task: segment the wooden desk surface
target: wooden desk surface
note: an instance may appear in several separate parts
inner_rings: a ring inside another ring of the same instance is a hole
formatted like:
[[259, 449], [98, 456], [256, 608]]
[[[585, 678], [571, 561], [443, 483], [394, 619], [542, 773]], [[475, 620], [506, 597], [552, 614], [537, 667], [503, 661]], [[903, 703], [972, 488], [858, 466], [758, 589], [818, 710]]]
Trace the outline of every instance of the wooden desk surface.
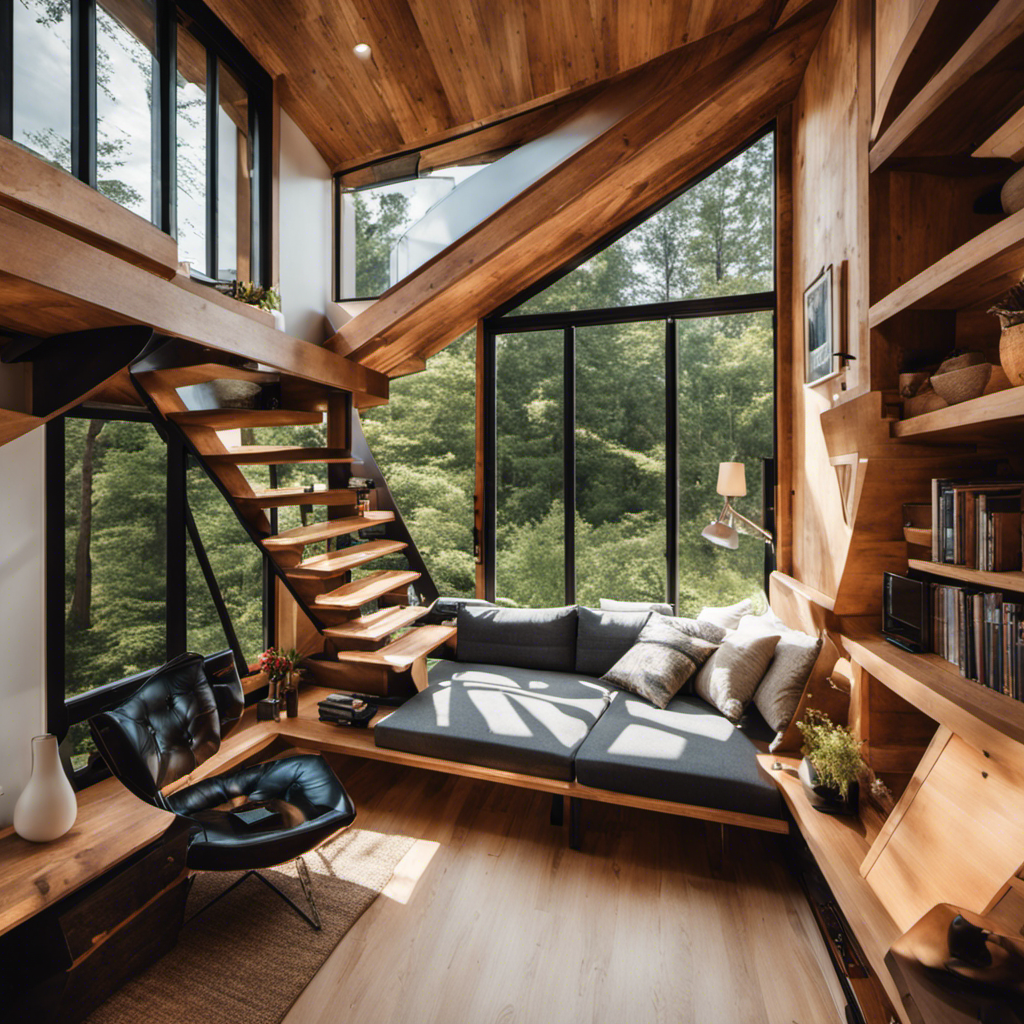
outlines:
[[[50, 843], [38, 844], [21, 839], [11, 827], [0, 831], [0, 935], [19, 925], [40, 911], [86, 885], [162, 836], [175, 820], [174, 815], [151, 806], [130, 793], [119, 781], [110, 777], [78, 793], [79, 810], [75, 825], [66, 835]], [[254, 709], [248, 709], [238, 729], [224, 743], [219, 754], [170, 788], [181, 788], [206, 776], [218, 773], [280, 742], [276, 723], [256, 723]]]

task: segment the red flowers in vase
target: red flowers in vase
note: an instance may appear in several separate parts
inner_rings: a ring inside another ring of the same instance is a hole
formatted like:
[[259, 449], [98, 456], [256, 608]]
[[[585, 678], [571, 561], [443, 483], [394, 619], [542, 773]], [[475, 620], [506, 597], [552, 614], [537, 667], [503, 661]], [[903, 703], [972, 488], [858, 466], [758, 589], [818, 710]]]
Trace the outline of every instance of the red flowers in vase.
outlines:
[[271, 648], [261, 654], [259, 660], [259, 668], [267, 674], [271, 683], [280, 683], [286, 681], [299, 664], [301, 657], [295, 649]]

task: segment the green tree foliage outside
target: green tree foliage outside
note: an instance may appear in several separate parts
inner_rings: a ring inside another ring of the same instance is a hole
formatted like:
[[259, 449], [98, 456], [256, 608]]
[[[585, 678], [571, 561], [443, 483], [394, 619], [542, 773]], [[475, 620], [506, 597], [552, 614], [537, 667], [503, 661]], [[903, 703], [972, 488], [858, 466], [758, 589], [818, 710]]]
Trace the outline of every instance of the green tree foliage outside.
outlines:
[[[576, 599], [595, 606], [602, 596], [625, 600], [664, 600], [666, 591], [665, 462], [665, 324], [660, 321], [576, 330]], [[718, 515], [722, 500], [716, 492], [718, 462], [736, 460], [747, 466], [748, 497], [737, 500], [737, 507], [756, 520], [760, 514], [760, 460], [773, 452], [774, 380], [772, 314], [760, 313], [679, 321], [680, 613], [695, 613], [705, 604], [729, 603], [762, 589], [764, 545], [743, 535], [737, 552], [714, 547], [700, 537], [701, 529]], [[519, 307], [515, 313], [540, 313], [766, 291], [773, 289], [773, 144], [769, 135], [619, 240]], [[468, 596], [475, 592], [471, 542], [473, 521], [475, 344], [468, 334], [431, 359], [425, 372], [392, 381], [390, 404], [363, 414], [366, 436], [441, 593]], [[564, 504], [562, 438], [562, 332], [547, 331], [499, 337], [497, 345], [498, 601], [531, 607], [564, 603]], [[372, 248], [357, 248], [357, 275], [366, 251], [368, 274], [388, 265], [384, 256], [406, 225], [399, 202], [378, 220], [369, 205], [356, 206], [358, 238], [373, 238]]]

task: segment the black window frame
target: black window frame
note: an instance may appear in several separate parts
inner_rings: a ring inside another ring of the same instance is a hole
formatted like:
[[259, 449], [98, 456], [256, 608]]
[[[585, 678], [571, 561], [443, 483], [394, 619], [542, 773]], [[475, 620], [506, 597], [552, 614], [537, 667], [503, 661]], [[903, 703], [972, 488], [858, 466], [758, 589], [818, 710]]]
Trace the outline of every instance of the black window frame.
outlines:
[[[158, 666], [66, 698], [66, 551], [65, 522], [66, 474], [65, 419], [80, 418], [149, 423], [167, 445], [166, 524], [166, 661], [187, 650], [187, 546], [191, 543], [240, 676], [248, 675], [250, 667], [242, 651], [229, 614], [194, 521], [187, 498], [187, 475], [191, 457], [183, 441], [145, 410], [128, 407], [84, 403], [45, 424], [45, 559], [46, 691], [47, 729], [63, 742], [71, 727], [127, 698]], [[69, 772], [76, 789], [84, 788], [109, 774], [100, 762]], [[273, 618], [272, 603], [263, 602], [263, 643], [266, 648], [272, 643]], [[258, 690], [246, 696], [250, 704], [263, 694]], [[264, 579], [268, 572], [264, 555]]]
[[[207, 85], [207, 119], [213, 126], [207, 148], [207, 264], [210, 274], [193, 273], [194, 278], [208, 284], [229, 283], [217, 276], [217, 173], [218, 147], [216, 119], [219, 96], [216, 88], [218, 59], [230, 67], [249, 93], [249, 136], [251, 149], [250, 276], [257, 284], [272, 284], [266, 278], [271, 268], [273, 85], [270, 76], [218, 18], [199, 0], [153, 0], [156, 38], [155, 73], [153, 77], [152, 206], [150, 222], [173, 238], [177, 238], [176, 78], [177, 72], [177, 25], [180, 17], [207, 51], [208, 65], [214, 67], [213, 86]], [[95, 189], [97, 181], [96, 26], [96, 0], [71, 0], [71, 151], [73, 176]], [[13, 13], [15, 0], [0, 0], [0, 135], [13, 138]]]
[[[497, 539], [497, 336], [559, 330], [563, 332], [562, 407], [563, 411], [564, 603], [576, 604], [575, 535], [576, 489], [575, 484], [576, 328], [663, 320], [665, 324], [666, 401], [666, 602], [678, 610], [679, 584], [678, 532], [679, 526], [678, 320], [771, 312], [774, 350], [772, 388], [777, 410], [778, 376], [778, 294], [777, 215], [773, 222], [773, 284], [772, 291], [575, 311], [509, 315], [514, 310], [591, 259], [767, 136], [773, 136], [774, 187], [773, 214], [778, 208], [778, 129], [774, 118], [694, 179], [605, 236], [571, 260], [504, 303], [482, 320], [482, 442], [483, 466], [481, 551], [485, 600], [496, 600]], [[762, 459], [761, 488], [763, 527], [774, 535], [776, 470], [778, 454], [778, 415], [773, 416], [772, 456]], [[774, 544], [765, 544], [763, 579], [765, 592], [776, 563]]]

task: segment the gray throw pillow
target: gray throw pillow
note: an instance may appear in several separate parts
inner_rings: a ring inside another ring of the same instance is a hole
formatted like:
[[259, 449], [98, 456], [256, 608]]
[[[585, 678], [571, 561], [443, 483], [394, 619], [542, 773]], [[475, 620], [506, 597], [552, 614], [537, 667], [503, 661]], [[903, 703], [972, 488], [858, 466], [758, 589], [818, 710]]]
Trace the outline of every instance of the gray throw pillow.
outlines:
[[780, 638], [776, 635], [734, 634], [727, 637], [699, 671], [694, 681], [694, 693], [716, 708], [732, 721], [739, 721], [755, 693], [768, 668]]
[[[801, 632], [785, 628], [781, 633], [772, 662], [754, 695], [753, 702], [768, 725], [777, 732], [779, 740], [789, 726], [822, 646], [822, 640]], [[765, 618], [748, 615], [741, 620], [737, 633], [745, 635], [778, 635], [781, 621], [775, 615]]]
[[517, 609], [463, 606], [459, 609], [457, 621], [457, 660], [463, 662], [486, 663], [531, 669], [574, 672], [576, 656], [577, 606], [542, 609]]
[[641, 631], [636, 644], [605, 673], [602, 680], [646, 699], [663, 710], [715, 650], [725, 635], [725, 630], [710, 624], [652, 613], [648, 622]]
[[650, 613], [646, 611], [600, 611], [581, 606], [578, 609], [578, 626], [575, 669], [577, 673], [599, 677], [605, 674], [637, 641], [639, 634], [650, 617]]
[[630, 611], [657, 612], [666, 616], [673, 616], [673, 609], [668, 603], [650, 602], [637, 602], [619, 601], [601, 598], [599, 604], [600, 610], [623, 612]]

